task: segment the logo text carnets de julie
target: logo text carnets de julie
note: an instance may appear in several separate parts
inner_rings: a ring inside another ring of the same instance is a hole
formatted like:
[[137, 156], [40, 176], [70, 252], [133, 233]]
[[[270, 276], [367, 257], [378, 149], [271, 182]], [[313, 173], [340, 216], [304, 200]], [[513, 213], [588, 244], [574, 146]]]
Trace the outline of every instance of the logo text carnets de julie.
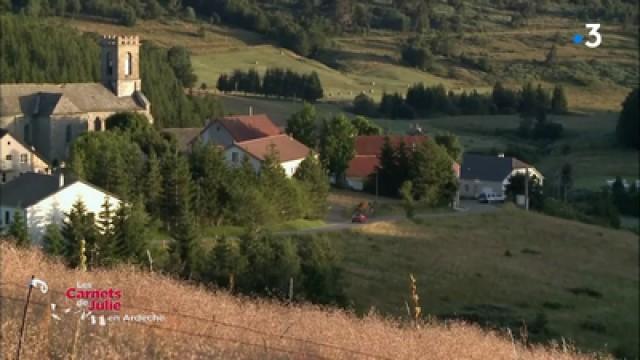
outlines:
[[120, 311], [121, 307], [122, 290], [120, 289], [112, 288], [100, 289], [101, 288], [93, 289], [91, 283], [77, 283], [75, 287], [71, 287], [66, 290], [65, 295], [68, 299], [82, 301], [82, 300], [86, 302], [89, 311]]

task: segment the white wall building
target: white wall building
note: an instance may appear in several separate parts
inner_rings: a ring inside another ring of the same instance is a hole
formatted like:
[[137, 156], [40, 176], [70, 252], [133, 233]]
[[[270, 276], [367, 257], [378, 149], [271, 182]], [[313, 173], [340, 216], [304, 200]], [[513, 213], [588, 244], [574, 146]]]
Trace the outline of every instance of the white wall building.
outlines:
[[114, 211], [121, 205], [121, 200], [110, 194], [90, 184], [80, 180], [76, 180], [66, 184], [64, 178], [61, 174], [54, 176], [30, 173], [22, 176], [0, 187], [0, 230], [6, 230], [13, 220], [16, 211], [23, 211], [30, 237], [35, 244], [40, 244], [47, 225], [53, 223], [61, 226], [66, 216], [77, 201], [83, 201], [88, 213], [95, 213], [96, 219], [106, 198]]
[[282, 134], [282, 135], [273, 136], [235, 143], [226, 148], [224, 154], [227, 163], [233, 166], [240, 166], [246, 156], [255, 170], [259, 172], [266, 157], [273, 151], [276, 153], [284, 170], [287, 177], [293, 176], [300, 164], [311, 151], [310, 149], [290, 136]]

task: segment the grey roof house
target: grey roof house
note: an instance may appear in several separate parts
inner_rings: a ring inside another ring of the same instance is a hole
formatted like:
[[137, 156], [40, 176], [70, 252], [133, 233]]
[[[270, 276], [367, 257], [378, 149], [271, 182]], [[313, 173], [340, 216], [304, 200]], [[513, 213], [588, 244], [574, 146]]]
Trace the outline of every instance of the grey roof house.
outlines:
[[535, 176], [542, 185], [544, 177], [536, 168], [514, 157], [506, 157], [502, 154], [498, 155], [464, 154], [460, 172], [460, 196], [464, 198], [476, 198], [481, 192], [494, 192], [503, 196], [507, 184], [512, 176], [519, 173], [525, 174], [528, 171], [531, 176]]

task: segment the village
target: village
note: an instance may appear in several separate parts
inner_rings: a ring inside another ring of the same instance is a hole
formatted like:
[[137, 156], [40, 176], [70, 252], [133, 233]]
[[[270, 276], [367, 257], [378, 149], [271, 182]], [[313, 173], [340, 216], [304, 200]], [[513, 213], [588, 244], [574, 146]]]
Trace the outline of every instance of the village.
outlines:
[[[107, 131], [107, 119], [116, 113], [133, 112], [142, 114], [152, 123], [151, 104], [145, 97], [141, 86], [139, 60], [139, 38], [135, 36], [105, 36], [102, 42], [102, 83], [62, 84], [0, 84], [2, 105], [0, 117], [0, 156], [1, 160], [0, 203], [0, 231], [9, 229], [16, 212], [23, 212], [31, 240], [39, 244], [50, 221], [60, 226], [76, 202], [81, 201], [90, 213], [98, 214], [105, 199], [117, 207], [121, 200], [114, 195], [73, 175], [65, 177], [65, 166], [71, 145], [76, 138], [87, 132]], [[225, 161], [231, 166], [239, 166], [246, 157], [255, 171], [259, 174], [262, 163], [271, 151], [276, 151], [286, 176], [292, 177], [306, 156], [315, 152], [288, 134], [265, 114], [253, 114], [250, 107], [247, 114], [230, 115], [208, 120], [203, 128], [168, 128], [161, 130], [174, 137], [181, 152], [189, 152], [195, 144], [212, 144], [223, 150]], [[528, 172], [541, 184], [544, 178], [537, 169], [513, 157], [465, 154], [460, 165], [452, 159], [451, 169], [460, 184], [456, 198], [478, 199], [481, 195], [486, 202], [504, 202], [506, 188], [512, 176]], [[354, 191], [363, 191], [367, 180], [376, 175], [385, 138], [395, 147], [402, 143], [412, 150], [429, 138], [427, 134], [418, 133], [413, 135], [361, 135], [355, 137], [355, 153], [345, 172], [345, 187]], [[335, 184], [336, 180], [334, 175], [331, 180]]]

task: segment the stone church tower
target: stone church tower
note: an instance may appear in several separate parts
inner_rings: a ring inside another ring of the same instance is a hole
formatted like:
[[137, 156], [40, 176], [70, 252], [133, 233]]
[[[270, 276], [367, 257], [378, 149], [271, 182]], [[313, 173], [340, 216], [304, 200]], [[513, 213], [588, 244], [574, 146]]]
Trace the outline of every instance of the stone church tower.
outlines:
[[116, 96], [121, 97], [130, 97], [136, 92], [141, 91], [140, 67], [139, 61], [140, 45], [140, 41], [138, 36], [123, 36], [119, 35], [115, 36], [104, 36], [101, 43], [102, 48], [101, 59], [101, 78], [104, 85], [113, 91]]

